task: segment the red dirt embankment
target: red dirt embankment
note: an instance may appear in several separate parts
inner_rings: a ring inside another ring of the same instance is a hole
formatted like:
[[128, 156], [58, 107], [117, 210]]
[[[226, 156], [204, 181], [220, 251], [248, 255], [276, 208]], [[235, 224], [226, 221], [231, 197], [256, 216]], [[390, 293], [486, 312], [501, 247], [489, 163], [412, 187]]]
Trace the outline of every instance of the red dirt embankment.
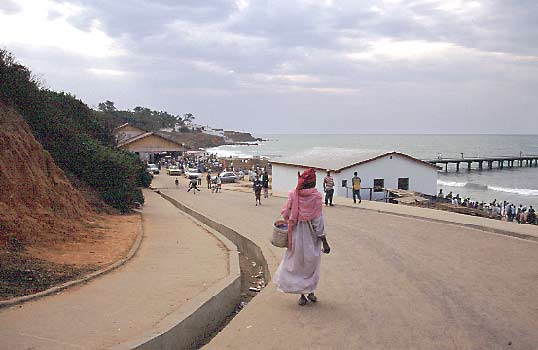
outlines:
[[44, 240], [48, 242], [69, 240], [72, 234], [80, 224], [81, 219], [89, 217], [92, 210], [80, 193], [75, 190], [61, 169], [56, 166], [52, 158], [35, 139], [24, 119], [12, 109], [0, 104], [0, 249], [21, 247]]
[[[93, 210], [96, 205], [102, 209], [104, 205], [95, 202], [101, 200], [87, 188], [83, 188], [84, 194], [74, 187], [61, 169], [57, 167], [49, 153], [37, 142], [23, 118], [15, 111], [0, 102], [0, 300], [21, 295], [31, 294], [71, 280], [113, 263], [123, 257], [129, 251], [138, 233], [140, 221], [139, 215], [109, 215]], [[86, 198], [90, 198], [90, 205]]]

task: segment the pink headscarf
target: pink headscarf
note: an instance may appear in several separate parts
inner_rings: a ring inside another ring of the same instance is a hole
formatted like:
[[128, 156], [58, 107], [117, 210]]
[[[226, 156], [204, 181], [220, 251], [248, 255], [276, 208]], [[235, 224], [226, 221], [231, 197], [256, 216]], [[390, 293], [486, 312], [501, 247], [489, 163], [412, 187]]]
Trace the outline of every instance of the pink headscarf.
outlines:
[[311, 188], [305, 189], [302, 187], [316, 181], [315, 173], [314, 169], [308, 169], [299, 176], [297, 188], [289, 192], [287, 202], [281, 212], [284, 219], [288, 221], [288, 249], [291, 249], [292, 243], [292, 234], [294, 226], [300, 221], [309, 221], [321, 216], [322, 212], [322, 197], [316, 188]]

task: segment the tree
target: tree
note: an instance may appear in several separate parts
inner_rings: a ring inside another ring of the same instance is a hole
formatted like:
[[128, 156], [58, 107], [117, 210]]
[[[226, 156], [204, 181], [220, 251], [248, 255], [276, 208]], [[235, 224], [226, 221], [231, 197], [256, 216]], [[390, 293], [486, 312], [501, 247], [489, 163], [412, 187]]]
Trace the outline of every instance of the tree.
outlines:
[[188, 123], [192, 123], [192, 122], [195, 118], [193, 114], [192, 113], [188, 113], [184, 115], [183, 121]]
[[107, 101], [98, 104], [98, 109], [103, 112], [113, 112], [117, 110], [117, 109], [112, 101], [108, 100], [105, 100]]

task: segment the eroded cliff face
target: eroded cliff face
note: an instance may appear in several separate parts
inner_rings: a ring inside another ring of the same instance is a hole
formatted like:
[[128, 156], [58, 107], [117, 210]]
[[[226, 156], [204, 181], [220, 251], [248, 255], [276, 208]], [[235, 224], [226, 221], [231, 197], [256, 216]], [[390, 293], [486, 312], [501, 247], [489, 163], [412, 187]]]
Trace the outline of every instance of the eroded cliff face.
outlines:
[[226, 137], [230, 138], [234, 142], [249, 142], [262, 141], [262, 139], [260, 138], [256, 138], [251, 135], [251, 133], [243, 132], [229, 131], [225, 131], [224, 133]]
[[17, 250], [29, 245], [41, 242], [53, 243], [76, 239], [74, 232], [92, 212], [91, 207], [78, 190], [74, 188], [62, 170], [56, 166], [52, 158], [34, 138], [27, 124], [16, 111], [0, 102], [0, 250]]

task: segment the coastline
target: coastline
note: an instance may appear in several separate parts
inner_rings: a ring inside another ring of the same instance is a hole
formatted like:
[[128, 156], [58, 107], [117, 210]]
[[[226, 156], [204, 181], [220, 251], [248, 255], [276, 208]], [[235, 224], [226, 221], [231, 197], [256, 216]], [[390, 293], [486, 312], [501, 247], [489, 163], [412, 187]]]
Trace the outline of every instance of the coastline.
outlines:
[[[466, 155], [483, 155], [494, 152], [498, 154], [519, 154], [520, 150], [526, 154], [538, 154], [538, 135], [374, 135], [283, 135], [261, 134], [259, 136], [266, 140], [255, 147], [251, 145], [224, 145], [208, 148], [207, 151], [224, 158], [266, 158], [273, 160], [301, 150], [318, 148], [322, 153], [324, 148], [375, 149], [394, 149], [422, 159], [434, 157], [438, 154], [460, 156], [462, 151]], [[494, 170], [451, 171], [447, 174], [439, 172], [437, 182], [437, 192], [441, 189], [446, 193], [452, 191], [464, 198], [469, 198], [489, 203], [496, 199], [500, 201], [506, 200], [517, 205], [522, 204], [538, 207], [538, 167], [520, 167], [511, 169]]]

